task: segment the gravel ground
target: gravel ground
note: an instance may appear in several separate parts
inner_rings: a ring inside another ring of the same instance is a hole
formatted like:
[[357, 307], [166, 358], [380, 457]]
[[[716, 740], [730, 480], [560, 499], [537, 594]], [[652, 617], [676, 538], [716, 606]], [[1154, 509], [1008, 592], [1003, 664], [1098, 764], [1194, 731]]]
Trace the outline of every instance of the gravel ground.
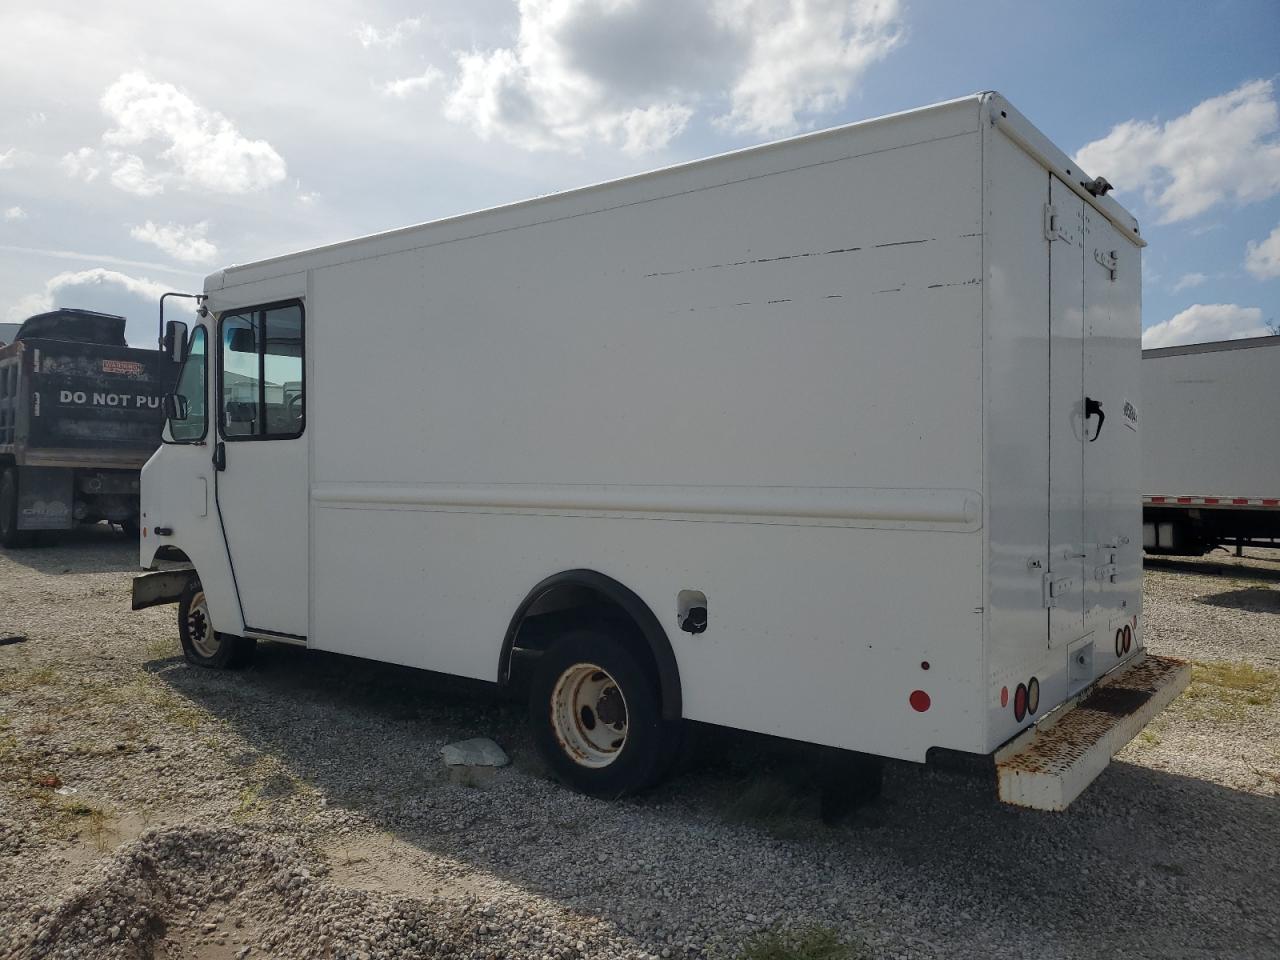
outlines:
[[[523, 958], [734, 957], [750, 937], [777, 924], [829, 926], [862, 957], [1280, 957], [1280, 550], [1197, 563], [1168, 561], [1146, 574], [1148, 646], [1198, 662], [1193, 689], [1141, 735], [1065, 815], [1014, 810], [995, 803], [989, 779], [906, 764], [888, 765], [883, 796], [831, 825], [820, 819], [816, 772], [833, 761], [825, 754], [720, 731], [704, 731], [683, 776], [644, 798], [610, 804], [572, 794], [548, 780], [524, 731], [522, 710], [480, 688], [418, 672], [268, 644], [243, 674], [188, 669], [178, 653], [173, 608], [128, 611], [135, 548], [99, 527], [33, 550], [0, 554], [0, 637], [25, 636], [25, 642], [0, 643], [0, 957], [168, 958]], [[492, 736], [512, 755], [513, 765], [464, 782], [448, 779], [437, 757], [441, 745], [477, 735]]]

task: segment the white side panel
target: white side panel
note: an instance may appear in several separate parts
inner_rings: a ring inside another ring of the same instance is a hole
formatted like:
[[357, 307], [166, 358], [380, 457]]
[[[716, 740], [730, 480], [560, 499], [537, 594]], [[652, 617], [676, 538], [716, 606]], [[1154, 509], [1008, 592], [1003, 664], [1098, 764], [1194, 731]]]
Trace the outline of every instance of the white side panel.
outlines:
[[484, 237], [322, 269], [315, 274], [314, 333], [322, 383], [313, 397], [317, 482], [545, 483], [978, 488], [980, 483], [981, 257], [977, 133]]
[[[488, 680], [496, 678], [501, 641], [519, 602], [539, 579], [557, 571], [582, 567], [597, 570], [629, 586], [650, 606], [668, 632], [679, 666], [686, 718], [919, 761], [931, 745], [980, 750], [982, 718], [973, 674], [980, 635], [980, 533], [938, 533], [737, 523], [316, 506], [317, 619], [311, 646]], [[678, 631], [676, 594], [683, 589], [701, 590], [708, 597], [709, 629], [697, 637]], [[907, 699], [915, 688], [929, 691], [933, 704], [926, 714], [912, 711]]]
[[1199, 349], [1194, 352], [1148, 351], [1142, 362], [1142, 405], [1139, 411], [1142, 436], [1142, 493], [1148, 496], [1246, 498], [1280, 498], [1280, 444], [1274, 414], [1280, 407], [1280, 338], [1266, 338], [1247, 345], [1232, 343], [1229, 349]]
[[[308, 412], [314, 450], [314, 646], [484, 678], [496, 677], [501, 641], [515, 608], [538, 581], [564, 569], [595, 568], [636, 590], [669, 629], [681, 674], [687, 717], [920, 760], [929, 746], [982, 747], [981, 143], [971, 133], [485, 236], [317, 269], [308, 308], [315, 367]], [[675, 630], [676, 594], [684, 588], [707, 593], [710, 627], [696, 638]], [[682, 510], [701, 512], [728, 488], [734, 508], [715, 520], [676, 519]], [[904, 518], [907, 500], [961, 503], [925, 519]], [[918, 714], [907, 703], [912, 689], [929, 691], [933, 706]]]

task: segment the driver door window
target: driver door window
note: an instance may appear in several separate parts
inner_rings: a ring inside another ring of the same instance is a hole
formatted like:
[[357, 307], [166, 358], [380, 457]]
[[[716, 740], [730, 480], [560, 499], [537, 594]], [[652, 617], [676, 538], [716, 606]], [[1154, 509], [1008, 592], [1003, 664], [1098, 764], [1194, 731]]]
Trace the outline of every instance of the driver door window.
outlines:
[[300, 436], [305, 423], [303, 359], [303, 311], [299, 302], [241, 311], [223, 316], [221, 326], [220, 425], [226, 440], [282, 439]]
[[206, 413], [207, 335], [204, 327], [198, 326], [192, 331], [188, 345], [186, 355], [176, 388], [175, 393], [184, 399], [187, 406], [187, 415], [185, 419], [168, 421], [170, 435], [174, 442], [189, 443], [205, 440], [207, 421]]

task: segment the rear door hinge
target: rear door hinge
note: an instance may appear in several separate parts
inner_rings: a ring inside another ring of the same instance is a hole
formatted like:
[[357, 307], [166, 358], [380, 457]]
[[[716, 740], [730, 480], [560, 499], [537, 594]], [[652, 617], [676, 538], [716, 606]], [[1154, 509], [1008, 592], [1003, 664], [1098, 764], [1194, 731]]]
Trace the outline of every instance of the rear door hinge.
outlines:
[[1118, 260], [1116, 251], [1104, 251], [1100, 249], [1095, 249], [1093, 258], [1109, 272], [1110, 280], [1114, 282], [1117, 276]]
[[1116, 554], [1112, 553], [1107, 555], [1107, 562], [1096, 567], [1094, 573], [1095, 579], [1101, 582], [1109, 582], [1113, 583], [1117, 582], [1118, 567], [1116, 559]]
[[1068, 218], [1051, 203], [1046, 203], [1044, 207], [1044, 235], [1049, 241], [1062, 240], [1073, 244], [1076, 240], [1076, 234], [1072, 232]]
[[1069, 577], [1057, 577], [1050, 571], [1043, 576], [1043, 591], [1044, 607], [1049, 608], [1056, 607], [1059, 599], [1069, 593], [1075, 585], [1074, 579]]

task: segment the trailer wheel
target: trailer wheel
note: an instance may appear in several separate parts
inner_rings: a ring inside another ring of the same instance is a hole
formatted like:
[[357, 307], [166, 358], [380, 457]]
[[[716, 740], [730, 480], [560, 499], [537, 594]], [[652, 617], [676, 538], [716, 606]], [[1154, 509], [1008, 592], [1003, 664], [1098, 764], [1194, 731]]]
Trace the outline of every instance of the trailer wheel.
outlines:
[[19, 530], [17, 525], [18, 513], [18, 472], [16, 467], [7, 467], [0, 474], [0, 545], [10, 548], [30, 546], [33, 539], [32, 532]]
[[597, 628], [578, 628], [558, 639], [539, 659], [530, 689], [530, 719], [533, 735], [540, 752], [559, 779], [580, 792], [603, 797], [617, 797], [651, 786], [667, 770], [674, 724], [663, 720], [657, 686], [636, 656], [624, 643]]
[[256, 645], [256, 640], [216, 632], [210, 616], [206, 597], [199, 580], [193, 579], [184, 591], [178, 606], [179, 632], [185, 659], [193, 665], [216, 669], [235, 669], [245, 666], [252, 658]]

